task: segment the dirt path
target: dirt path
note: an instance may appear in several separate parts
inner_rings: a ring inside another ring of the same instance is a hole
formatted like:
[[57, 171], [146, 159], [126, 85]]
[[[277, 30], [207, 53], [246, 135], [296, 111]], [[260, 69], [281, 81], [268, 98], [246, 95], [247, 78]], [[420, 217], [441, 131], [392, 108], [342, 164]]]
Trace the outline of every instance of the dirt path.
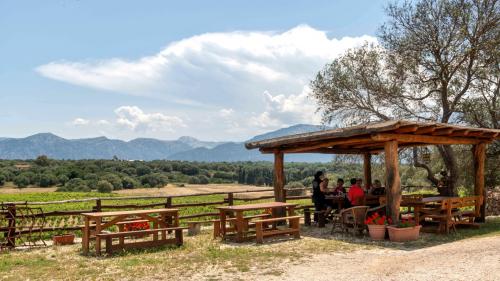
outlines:
[[338, 253], [331, 255], [317, 255], [305, 263], [286, 268], [282, 276], [265, 278], [271, 280], [389, 280], [500, 280], [500, 236], [464, 240], [412, 251], [388, 249], [367, 250], [350, 253]]

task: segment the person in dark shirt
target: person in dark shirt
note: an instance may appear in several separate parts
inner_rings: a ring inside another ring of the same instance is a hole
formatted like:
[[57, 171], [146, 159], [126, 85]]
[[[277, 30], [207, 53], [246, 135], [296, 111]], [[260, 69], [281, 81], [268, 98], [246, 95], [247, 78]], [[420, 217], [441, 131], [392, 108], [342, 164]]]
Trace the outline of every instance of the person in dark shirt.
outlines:
[[370, 189], [370, 194], [375, 195], [384, 195], [385, 193], [385, 189], [386, 188], [382, 187], [380, 180], [375, 180], [371, 190]]
[[324, 181], [325, 177], [324, 173], [321, 171], [319, 171], [315, 173], [313, 182], [312, 183], [313, 187], [313, 191], [312, 200], [315, 206], [315, 210], [318, 211], [325, 211], [326, 215], [330, 213], [332, 209], [327, 203], [325, 197], [325, 192], [327, 191], [325, 187], [322, 183]]

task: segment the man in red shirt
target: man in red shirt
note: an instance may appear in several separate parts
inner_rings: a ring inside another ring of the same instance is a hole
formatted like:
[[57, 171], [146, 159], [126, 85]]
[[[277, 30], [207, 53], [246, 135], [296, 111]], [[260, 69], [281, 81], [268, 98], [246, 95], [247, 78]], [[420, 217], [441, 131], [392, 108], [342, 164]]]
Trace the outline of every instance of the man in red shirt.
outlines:
[[363, 205], [365, 195], [363, 189], [357, 184], [357, 180], [353, 178], [354, 179], [350, 179], [351, 185], [348, 192], [347, 197], [349, 201], [352, 206], [356, 206]]

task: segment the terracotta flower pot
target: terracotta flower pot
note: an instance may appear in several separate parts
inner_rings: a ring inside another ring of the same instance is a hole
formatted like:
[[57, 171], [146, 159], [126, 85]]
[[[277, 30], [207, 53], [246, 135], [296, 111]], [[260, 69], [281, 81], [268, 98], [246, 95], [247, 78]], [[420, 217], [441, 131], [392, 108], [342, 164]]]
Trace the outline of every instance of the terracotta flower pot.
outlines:
[[56, 245], [69, 245], [74, 243], [75, 235], [73, 234], [65, 234], [61, 235], [55, 235], [51, 238], [53, 238], [53, 244]]
[[420, 230], [422, 226], [421, 225], [417, 225], [417, 226], [402, 228], [398, 228], [394, 226], [387, 226], [387, 227], [389, 234], [390, 241], [395, 242], [400, 242], [413, 241], [418, 239], [419, 237]]
[[385, 239], [386, 229], [386, 225], [380, 225], [372, 224], [368, 224], [369, 234], [372, 240], [383, 240]]

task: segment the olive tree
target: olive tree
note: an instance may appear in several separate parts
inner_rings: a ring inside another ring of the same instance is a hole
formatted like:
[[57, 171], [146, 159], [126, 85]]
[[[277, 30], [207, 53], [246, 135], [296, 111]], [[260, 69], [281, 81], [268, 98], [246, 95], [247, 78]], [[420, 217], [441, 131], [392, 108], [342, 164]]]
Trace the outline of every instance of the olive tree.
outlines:
[[[447, 123], [457, 123], [461, 121], [464, 114], [463, 106], [475, 98], [480, 98], [476, 88], [484, 79], [484, 73], [495, 63], [493, 59], [498, 57], [498, 47], [500, 43], [500, 4], [493, 0], [421, 0], [392, 3], [386, 9], [388, 21], [379, 28], [380, 45], [365, 45], [359, 48], [350, 50], [326, 66], [311, 83], [312, 95], [317, 101], [325, 122], [341, 121], [348, 125], [398, 118]], [[449, 193], [456, 193], [455, 184], [458, 177], [456, 154], [451, 146], [436, 146], [449, 174]], [[415, 160], [415, 166], [425, 168], [428, 172], [428, 180], [436, 182], [430, 167]], [[498, 68], [489, 76], [498, 78]], [[494, 90], [484, 86], [483, 90], [489, 93]], [[491, 102], [489, 95], [483, 95], [485, 99]], [[498, 97], [498, 93], [492, 95]]]

